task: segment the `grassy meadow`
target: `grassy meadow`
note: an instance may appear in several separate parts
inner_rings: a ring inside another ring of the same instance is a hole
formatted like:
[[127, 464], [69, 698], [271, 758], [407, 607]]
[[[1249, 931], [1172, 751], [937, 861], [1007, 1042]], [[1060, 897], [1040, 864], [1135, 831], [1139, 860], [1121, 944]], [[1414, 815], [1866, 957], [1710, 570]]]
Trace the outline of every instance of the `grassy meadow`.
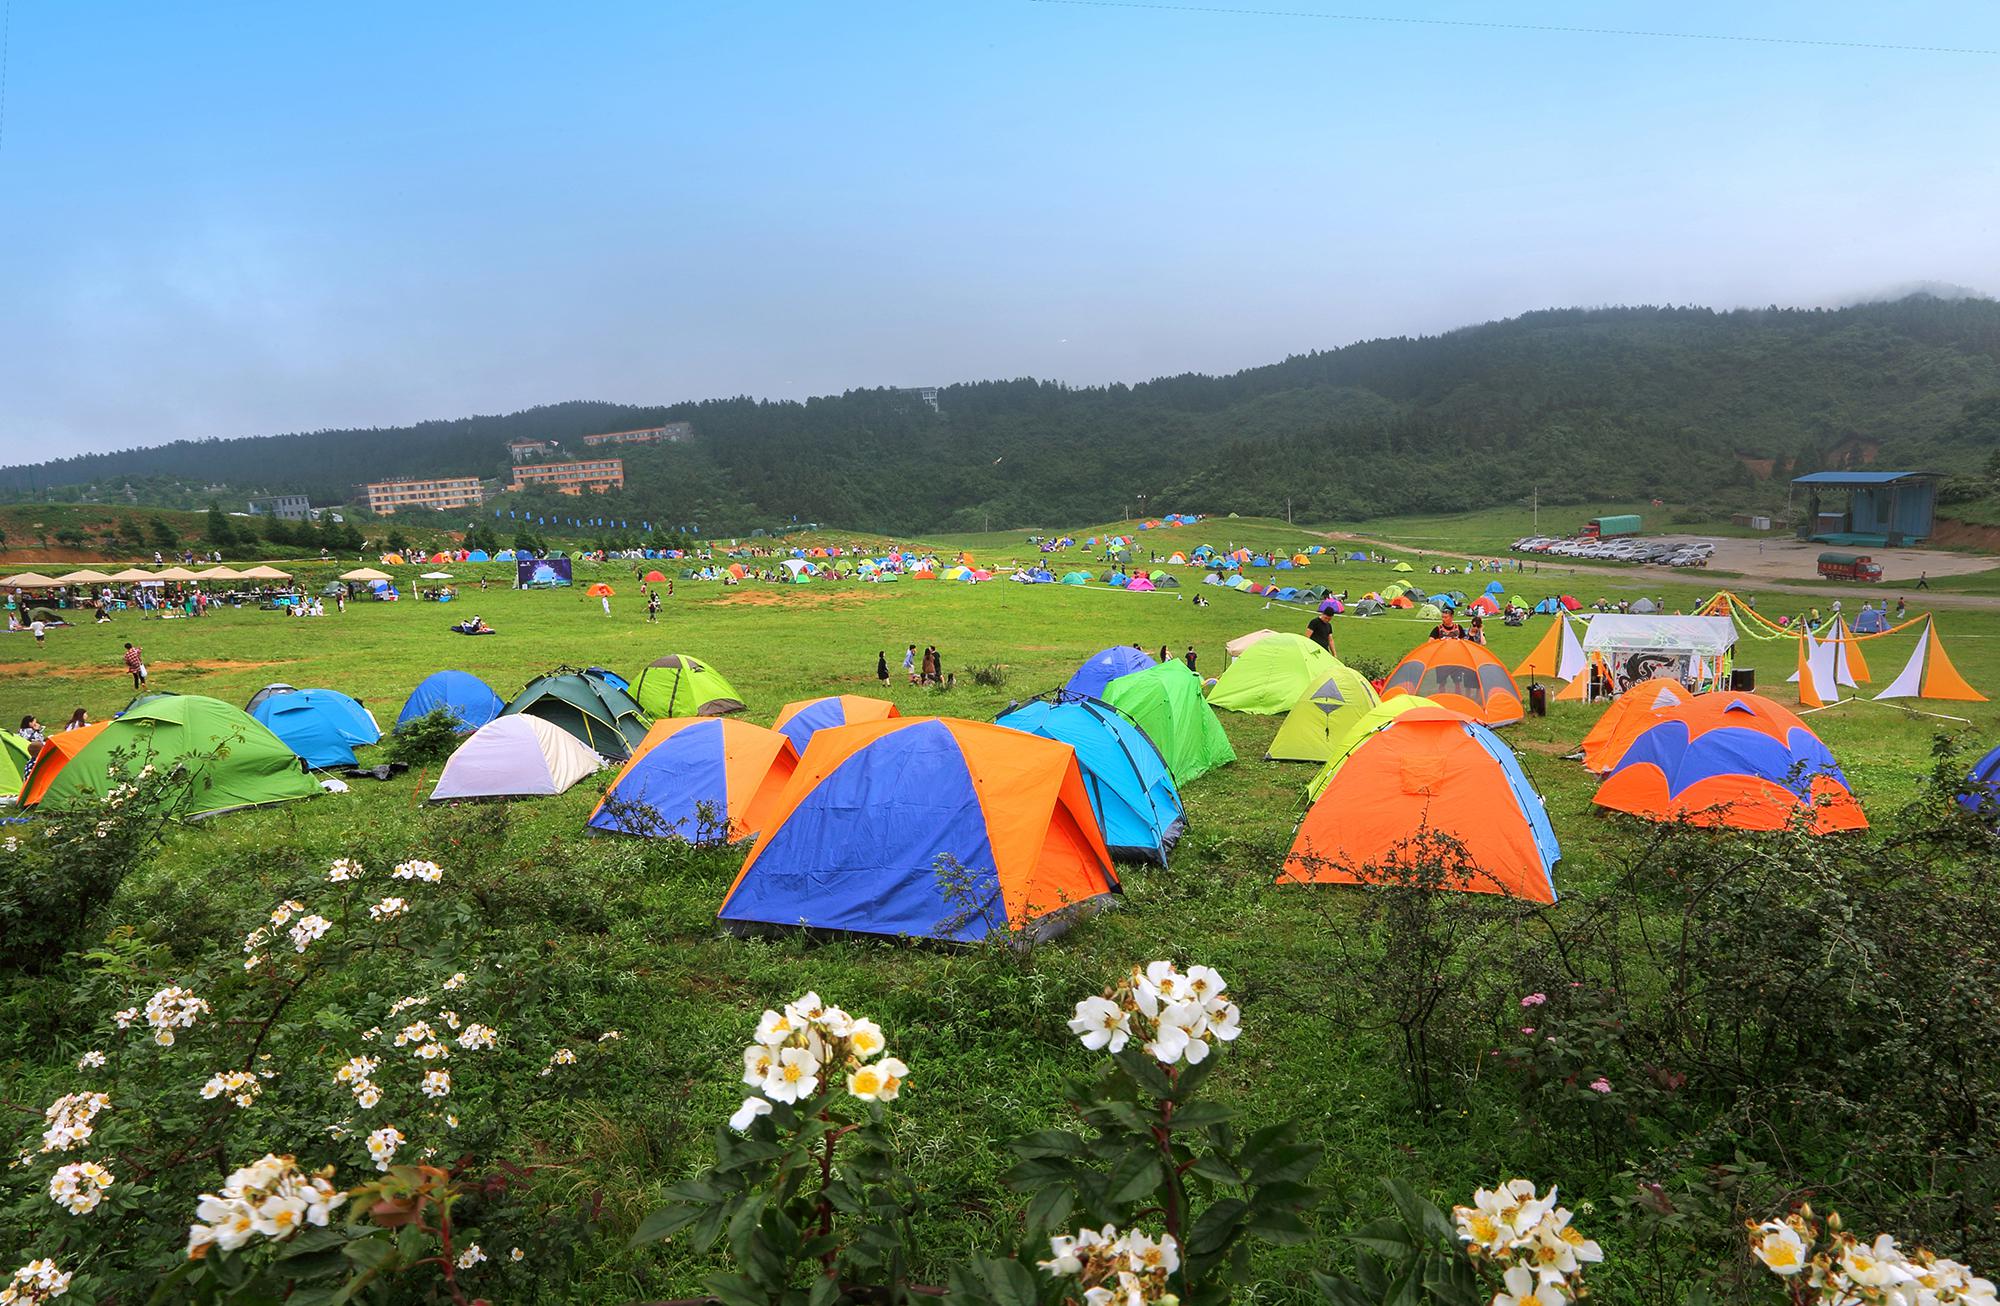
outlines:
[[[1472, 1081], [1453, 1086], [1451, 1111], [1418, 1120], [1385, 1032], [1340, 1021], [1325, 1000], [1326, 955], [1362, 895], [1272, 885], [1312, 768], [1260, 760], [1280, 718], [1221, 714], [1239, 761], [1186, 787], [1189, 830], [1168, 867], [1123, 866], [1123, 902], [1028, 956], [859, 942], [734, 941], [712, 924], [736, 858], [582, 833], [610, 771], [558, 798], [438, 812], [420, 803], [434, 773], [353, 782], [352, 792], [171, 830], [165, 856], [122, 888], [109, 916], [184, 953], [239, 932], [289, 883], [335, 856], [433, 856], [464, 886], [481, 933], [531, 961], [535, 1001], [552, 1024], [622, 1031], [618, 1052], [562, 1094], [495, 1125], [499, 1154], [538, 1164], [541, 1200], [571, 1213], [521, 1265], [492, 1267], [494, 1300], [620, 1301], [693, 1292], [707, 1264], [677, 1243], [628, 1254], [623, 1241], [668, 1185], [703, 1164], [714, 1128], [738, 1102], [737, 1054], [759, 1012], [811, 989], [880, 1021], [913, 1074], [893, 1119], [925, 1203], [914, 1215], [928, 1273], [993, 1243], [1020, 1203], [999, 1184], [1009, 1138], [1059, 1122], [1058, 1082], [1090, 1064], [1063, 1025], [1072, 1004], [1134, 962], [1162, 956], [1217, 966], [1242, 1004], [1244, 1031], [1214, 1083], [1253, 1122], [1296, 1114], [1326, 1151], [1327, 1237], [1260, 1256], [1248, 1301], [1306, 1300], [1305, 1271], [1334, 1257], [1332, 1233], [1378, 1208], [1377, 1177], [1396, 1173], [1448, 1203], [1512, 1170], [1525, 1149], [1515, 1097]], [[80, 705], [96, 720], [132, 697], [120, 658], [126, 639], [143, 645], [155, 689], [211, 695], [239, 705], [266, 682], [337, 688], [364, 701], [386, 728], [417, 681], [443, 667], [477, 673], [505, 697], [556, 664], [600, 665], [629, 675], [667, 651], [698, 655], [724, 671], [763, 724], [787, 701], [831, 693], [876, 694], [876, 653], [889, 655], [889, 696], [904, 712], [990, 719], [1013, 701], [1058, 686], [1084, 657], [1114, 642], [1195, 653], [1204, 678], [1224, 669], [1226, 640], [1263, 627], [1302, 633], [1310, 611], [1204, 585], [1191, 567], [1179, 592], [922, 581], [723, 586], [679, 579], [656, 625], [646, 620], [633, 563], [579, 564], [573, 590], [514, 593], [507, 565], [451, 565], [461, 597], [449, 605], [415, 601], [417, 567], [392, 568], [406, 597], [312, 620], [227, 608], [200, 620], [119, 619], [0, 642], [0, 722], [34, 711], [51, 727]], [[1544, 796], [1564, 853], [1556, 886], [1567, 898], [1606, 884], [1648, 831], [1591, 808], [1592, 781], [1569, 754], [1599, 710], [1559, 703], [1503, 733]], [[1872, 814], [1913, 799], [1937, 731], [1955, 732], [1975, 754], [2000, 741], [2000, 704], [1921, 704], [1969, 723], [1858, 701], [1809, 716]], [[95, 1015], [65, 1011], [59, 979], [18, 980], [7, 997], [17, 1032], [0, 1038], [0, 1099], [38, 1104], [63, 1091]], [[1686, 611], [1716, 587], [1696, 575], [1592, 569], [1499, 577], [1529, 603], [1562, 590], [1584, 599], [1651, 596]], [[1392, 615], [1334, 619], [1339, 654], [1378, 675], [1424, 638], [1430, 622]], [[1328, 540], [1281, 522], [1233, 520], [1140, 536], [1139, 555], [1205, 543], [1293, 549]], [[2000, 614], [1952, 609], [1939, 622], [1953, 659], [1974, 686], [2000, 692]], [[1764, 691], [1791, 705], [1792, 644], [1744, 639], [1738, 653]], [[1336, 563], [1330, 553], [1289, 577], [1364, 594], [1396, 578], [1384, 563]], [[1538, 1176], [1609, 1212], [1618, 1158], [1579, 1156], [1572, 1173]], [[1017, 533], [926, 542], [998, 566], [1039, 556]], [[1444, 522], [1419, 523], [1412, 545], [1490, 550], [1514, 529], [1510, 518], [1453, 535]], [[900, 655], [936, 643], [956, 684], [948, 691], [908, 685]], [[1546, 617], [1518, 629], [1489, 625], [1490, 647], [1512, 666], [1543, 636]], [[1893, 677], [1915, 642], [1906, 634], [1864, 645], [1876, 687]], [[351, 564], [290, 563], [312, 589]], [[1423, 577], [1432, 589], [1481, 590], [1490, 576]], [[466, 639], [446, 627], [476, 612], [499, 634]], [[608, 618], [582, 586], [602, 578], [617, 589]], [[1082, 549], [1050, 559], [1053, 571], [1092, 564]], [[1771, 594], [1765, 611], [1795, 611], [1811, 600]], [[1368, 536], [1402, 538], [1396, 523], [1365, 523]], [[1828, 585], [1853, 610], [1868, 591]], [[1002, 683], [982, 687], [968, 673], [991, 667]]]

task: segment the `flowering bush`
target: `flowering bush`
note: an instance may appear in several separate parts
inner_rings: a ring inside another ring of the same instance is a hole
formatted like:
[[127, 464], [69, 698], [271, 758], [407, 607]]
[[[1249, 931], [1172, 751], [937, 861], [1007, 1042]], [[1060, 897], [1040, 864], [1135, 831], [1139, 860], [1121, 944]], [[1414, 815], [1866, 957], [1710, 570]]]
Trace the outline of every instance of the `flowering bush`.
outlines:
[[[170, 963], [165, 948], [118, 935], [94, 953], [77, 991], [111, 1013], [75, 1065], [73, 1086], [40, 1108], [0, 1180], [6, 1233], [21, 1233], [62, 1256], [63, 1274], [41, 1269], [9, 1286], [9, 1306], [70, 1291], [70, 1274], [92, 1295], [143, 1296], [164, 1251], [185, 1244], [185, 1257], [163, 1288], [174, 1300], [275, 1299], [273, 1284], [320, 1283], [333, 1292], [344, 1279], [430, 1269], [446, 1297], [467, 1302], [455, 1279], [484, 1260], [452, 1247], [451, 1208], [479, 1178], [468, 1172], [476, 1147], [499, 1133], [492, 1116], [498, 1085], [481, 1068], [508, 1049], [503, 991], [491, 965], [469, 964], [453, 944], [466, 924], [465, 907], [441, 893], [447, 872], [431, 861], [408, 861], [385, 873], [345, 857], [300, 883], [241, 937], [193, 963]], [[360, 974], [369, 987], [321, 1001], [317, 990]], [[391, 912], [380, 912], [380, 888], [391, 879], [407, 887]], [[267, 1146], [272, 1139], [313, 1156], [314, 1170]], [[359, 1187], [337, 1184], [335, 1165], [373, 1177]], [[449, 1145], [457, 1161], [428, 1166]], [[477, 1123], [461, 1134], [461, 1112]], [[262, 1157], [228, 1169], [230, 1158]]]
[[1110, 1224], [1099, 1230], [1081, 1229], [1073, 1236], [1057, 1235], [1050, 1239], [1051, 1258], [1038, 1264], [1052, 1278], [1073, 1278], [1089, 1306], [1144, 1306], [1148, 1303], [1175, 1306], [1179, 1298], [1168, 1290], [1169, 1281], [1180, 1265], [1177, 1241], [1169, 1234], [1155, 1240], [1136, 1230], [1122, 1232]]
[[1471, 1205], [1454, 1207], [1450, 1218], [1399, 1179], [1384, 1184], [1396, 1207], [1397, 1215], [1372, 1222], [1353, 1233], [1357, 1261], [1353, 1275], [1316, 1274], [1323, 1297], [1336, 1306], [1433, 1303], [1437, 1306], [1559, 1306], [1588, 1299], [1583, 1267], [1603, 1260], [1600, 1247], [1572, 1226], [1570, 1210], [1558, 1205], [1555, 1188], [1541, 1195], [1533, 1181], [1515, 1178], [1493, 1189], [1476, 1190]]
[[812, 1302], [839, 1300], [846, 1280], [897, 1281], [906, 1262], [903, 1221], [915, 1197], [897, 1164], [885, 1124], [887, 1106], [901, 1096], [910, 1068], [888, 1052], [884, 1033], [875, 1022], [848, 1013], [809, 992], [779, 1011], [766, 1009], [741, 1057], [740, 1080], [750, 1091], [716, 1136], [716, 1164], [703, 1175], [668, 1189], [675, 1202], [645, 1219], [632, 1241], [636, 1247], [690, 1229], [696, 1246], [705, 1250], [726, 1234], [735, 1269], [709, 1277], [709, 1291], [727, 1301], [779, 1300], [810, 1286]]
[[1784, 1218], [1749, 1223], [1750, 1249], [1755, 1259], [1782, 1281], [1792, 1306], [1995, 1306], [2000, 1300], [1993, 1282], [1975, 1275], [1970, 1267], [1922, 1248], [1908, 1254], [1886, 1233], [1869, 1242], [1843, 1230], [1838, 1213], [1829, 1214], [1823, 1224], [1806, 1205]]
[[[1221, 974], [1203, 965], [1181, 969], [1165, 959], [1134, 968], [1104, 992], [1077, 1001], [1069, 1027], [1088, 1050], [1105, 1054], [1094, 1077], [1069, 1084], [1065, 1096], [1089, 1133], [1047, 1129], [1013, 1144], [1021, 1160], [1007, 1175], [1007, 1184], [1031, 1196], [1027, 1212], [1030, 1233], [1060, 1240], [1075, 1213], [1114, 1231], [1156, 1218], [1165, 1229], [1159, 1244], [1124, 1241], [1150, 1258], [1143, 1282], [1117, 1286], [1119, 1302], [1178, 1299], [1193, 1306], [1230, 1299], [1227, 1270], [1242, 1271], [1251, 1241], [1296, 1242], [1307, 1235], [1297, 1213], [1311, 1198], [1305, 1181], [1318, 1163], [1319, 1150], [1299, 1142], [1289, 1121], [1238, 1135], [1232, 1111], [1196, 1096], [1221, 1061], [1216, 1051], [1239, 1038], [1242, 1017]], [[1072, 1242], [1053, 1241], [1054, 1263], [1066, 1267], [1082, 1243], [1101, 1272], [1118, 1254], [1076, 1234]], [[999, 1281], [1010, 1272], [986, 1260], [953, 1280], [961, 1299], [978, 1299], [975, 1280]], [[1101, 1276], [1084, 1286], [1086, 1302], [1112, 1301], [1112, 1287]]]

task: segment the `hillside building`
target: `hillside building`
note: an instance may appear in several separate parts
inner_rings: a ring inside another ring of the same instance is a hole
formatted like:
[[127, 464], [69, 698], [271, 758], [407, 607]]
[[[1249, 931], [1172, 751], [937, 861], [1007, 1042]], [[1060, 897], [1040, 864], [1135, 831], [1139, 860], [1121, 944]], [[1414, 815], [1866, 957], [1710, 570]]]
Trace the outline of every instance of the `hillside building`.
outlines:
[[691, 422], [672, 422], [657, 427], [582, 436], [583, 445], [593, 447], [637, 443], [676, 443], [691, 437], [694, 433]]
[[448, 510], [481, 504], [485, 496], [479, 477], [447, 477], [430, 479], [397, 479], [362, 484], [359, 488], [367, 510], [377, 515], [390, 515], [402, 509], [427, 510]]
[[549, 456], [557, 452], [557, 443], [551, 440], [514, 439], [508, 442], [507, 446], [511, 461], [518, 463], [529, 459]]
[[624, 487], [623, 459], [612, 458], [522, 465], [514, 467], [512, 489], [517, 491], [537, 486], [553, 489], [563, 494], [578, 495], [587, 490], [597, 493]]
[[249, 499], [247, 506], [250, 513], [257, 516], [269, 516], [290, 521], [306, 521], [315, 516], [307, 495], [274, 495]]

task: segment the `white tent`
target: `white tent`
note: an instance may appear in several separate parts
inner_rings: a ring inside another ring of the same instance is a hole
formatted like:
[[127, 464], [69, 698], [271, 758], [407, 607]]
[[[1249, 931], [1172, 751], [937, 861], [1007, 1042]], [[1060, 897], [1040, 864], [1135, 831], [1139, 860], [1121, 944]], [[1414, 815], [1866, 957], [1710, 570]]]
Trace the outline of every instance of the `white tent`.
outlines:
[[1232, 660], [1239, 657], [1251, 647], [1263, 640], [1277, 636], [1280, 632], [1266, 628], [1249, 633], [1227, 642], [1225, 646], [1227, 654]]
[[1727, 660], [1739, 634], [1733, 620], [1725, 615], [1712, 617], [1602, 613], [1589, 615], [1582, 644], [1584, 651], [1601, 659], [1609, 670], [1615, 693], [1643, 680], [1665, 678], [1700, 688], [1710, 688], [1719, 684]]
[[552, 796], [563, 792], [605, 765], [600, 757], [573, 736], [539, 717], [516, 713], [495, 718], [468, 737], [450, 756], [430, 797], [432, 801], [459, 798], [511, 796]]

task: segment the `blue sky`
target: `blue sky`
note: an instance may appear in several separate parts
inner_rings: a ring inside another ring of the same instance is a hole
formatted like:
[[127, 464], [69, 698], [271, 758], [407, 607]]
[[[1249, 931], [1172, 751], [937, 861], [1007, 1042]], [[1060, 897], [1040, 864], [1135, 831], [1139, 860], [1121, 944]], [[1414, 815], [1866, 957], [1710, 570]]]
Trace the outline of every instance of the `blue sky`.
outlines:
[[[1928, 279], [2000, 292], [1999, 56], [1657, 39], [996, 0], [272, 5], [11, 0], [0, 180], [0, 463], [186, 438], [406, 422], [586, 397], [648, 403], [744, 393], [795, 397], [858, 386], [1033, 375], [1086, 383], [1239, 368], [1371, 336], [1434, 331], [1543, 306], [1632, 302], [1826, 303]], [[1987, 4], [1630, 3], [1210, 0], [1212, 8], [1353, 12], [2000, 49], [2000, 8]]]

